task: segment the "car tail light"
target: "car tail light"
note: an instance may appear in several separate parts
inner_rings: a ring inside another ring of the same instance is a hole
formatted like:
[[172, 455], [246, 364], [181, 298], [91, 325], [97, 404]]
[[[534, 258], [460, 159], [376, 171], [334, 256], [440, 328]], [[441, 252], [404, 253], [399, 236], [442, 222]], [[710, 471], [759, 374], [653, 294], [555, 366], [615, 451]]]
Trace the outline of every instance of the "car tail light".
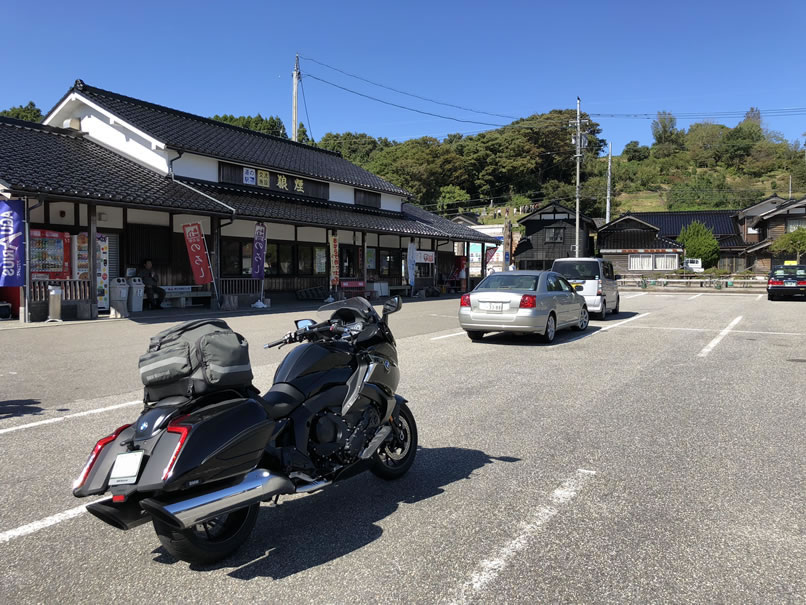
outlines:
[[469, 307], [471, 306], [470, 299], [470, 295], [468, 294], [463, 294], [461, 297], [460, 303], [460, 307]]
[[601, 296], [603, 294], [602, 285], [602, 280], [598, 280], [597, 285], [597, 296]]
[[522, 308], [536, 308], [536, 296], [532, 295], [523, 295], [521, 299], [519, 307]]
[[164, 481], [168, 479], [172, 474], [174, 466], [191, 430], [191, 425], [181, 424], [184, 419], [187, 418], [187, 414], [176, 419], [169, 424], [166, 431], [171, 433], [175, 433], [180, 435], [179, 441], [176, 446], [168, 464], [163, 471], [162, 480]]
[[768, 282], [768, 286], [781, 286], [785, 283], [781, 280], [776, 280], [770, 279]]
[[806, 280], [801, 280], [797, 282], [798, 287], [799, 286], [806, 286]]
[[99, 440], [94, 447], [87, 460], [79, 476], [73, 484], [73, 489], [77, 489], [83, 486], [98, 457], [103, 449], [110, 443], [114, 442], [123, 431], [131, 425], [127, 424], [118, 428], [111, 434]]

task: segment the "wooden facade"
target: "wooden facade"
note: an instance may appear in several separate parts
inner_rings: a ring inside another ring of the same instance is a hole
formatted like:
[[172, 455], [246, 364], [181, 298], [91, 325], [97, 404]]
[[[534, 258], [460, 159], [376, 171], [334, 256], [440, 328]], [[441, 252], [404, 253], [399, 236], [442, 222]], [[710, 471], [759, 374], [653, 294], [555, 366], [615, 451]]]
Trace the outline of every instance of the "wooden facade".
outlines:
[[[522, 218], [519, 223], [525, 227], [525, 234], [515, 252], [515, 262], [519, 269], [536, 270], [549, 269], [555, 259], [576, 256], [574, 248], [576, 240], [575, 212], [559, 204], [552, 203]], [[592, 256], [594, 251], [593, 238], [596, 229], [594, 220], [580, 213], [580, 229], [579, 234], [580, 256]]]

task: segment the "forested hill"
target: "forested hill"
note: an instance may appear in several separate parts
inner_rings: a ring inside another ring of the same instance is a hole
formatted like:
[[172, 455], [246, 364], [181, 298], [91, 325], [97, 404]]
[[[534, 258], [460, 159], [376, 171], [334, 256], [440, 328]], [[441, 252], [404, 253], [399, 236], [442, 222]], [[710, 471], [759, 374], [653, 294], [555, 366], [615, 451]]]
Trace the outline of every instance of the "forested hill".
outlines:
[[[442, 140], [426, 137], [399, 142], [362, 133], [328, 133], [315, 143], [299, 123], [299, 141], [342, 153], [345, 158], [410, 191], [421, 206], [447, 216], [485, 206], [523, 206], [553, 201], [573, 205], [575, 194], [575, 165], [571, 123], [575, 118], [575, 110], [568, 109], [533, 115], [501, 128], [467, 136], [453, 134]], [[806, 151], [798, 141], [787, 142], [781, 134], [764, 129], [762, 113], [751, 107], [743, 121], [733, 128], [710, 122], [693, 123], [688, 129], [678, 129], [674, 115], [660, 111], [650, 127], [653, 144], [645, 147], [632, 140], [613, 160], [613, 213], [631, 211], [741, 208], [774, 193], [787, 197], [791, 175], [793, 198], [806, 194]], [[587, 146], [583, 152], [581, 198], [582, 211], [592, 216], [604, 216], [607, 164], [605, 144], [607, 133], [585, 113]], [[212, 119], [287, 138], [286, 129], [280, 117], [217, 115]], [[42, 114], [33, 102], [0, 112], [4, 115], [38, 121]]]

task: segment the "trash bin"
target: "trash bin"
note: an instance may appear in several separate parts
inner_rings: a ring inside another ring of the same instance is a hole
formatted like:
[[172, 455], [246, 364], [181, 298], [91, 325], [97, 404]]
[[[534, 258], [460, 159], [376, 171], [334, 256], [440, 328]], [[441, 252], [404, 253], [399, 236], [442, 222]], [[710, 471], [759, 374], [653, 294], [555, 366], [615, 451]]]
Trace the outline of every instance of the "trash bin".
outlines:
[[112, 278], [109, 289], [110, 309], [110, 317], [129, 317], [129, 312], [127, 306], [127, 301], [129, 286], [125, 278], [122, 277]]
[[128, 310], [131, 312], [142, 312], [143, 308], [144, 289], [144, 285], [141, 278], [137, 277], [128, 278]]
[[62, 290], [60, 286], [48, 285], [48, 322], [61, 322], [62, 320], [61, 316], [62, 300]]

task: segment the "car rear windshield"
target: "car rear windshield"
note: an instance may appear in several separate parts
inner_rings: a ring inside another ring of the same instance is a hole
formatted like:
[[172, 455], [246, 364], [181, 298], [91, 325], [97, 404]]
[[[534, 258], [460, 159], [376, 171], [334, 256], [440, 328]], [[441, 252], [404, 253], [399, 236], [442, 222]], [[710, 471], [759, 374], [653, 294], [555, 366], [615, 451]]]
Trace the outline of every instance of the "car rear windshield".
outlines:
[[599, 264], [594, 261], [579, 261], [570, 260], [566, 261], [558, 261], [554, 263], [552, 270], [559, 273], [568, 279], [577, 280], [590, 280], [599, 279]]
[[793, 265], [791, 266], [785, 266], [775, 267], [772, 272], [773, 277], [806, 277], [806, 266], [802, 265]]
[[521, 275], [505, 273], [494, 273], [482, 281], [477, 288], [479, 290], [536, 290], [539, 276], [535, 275]]

